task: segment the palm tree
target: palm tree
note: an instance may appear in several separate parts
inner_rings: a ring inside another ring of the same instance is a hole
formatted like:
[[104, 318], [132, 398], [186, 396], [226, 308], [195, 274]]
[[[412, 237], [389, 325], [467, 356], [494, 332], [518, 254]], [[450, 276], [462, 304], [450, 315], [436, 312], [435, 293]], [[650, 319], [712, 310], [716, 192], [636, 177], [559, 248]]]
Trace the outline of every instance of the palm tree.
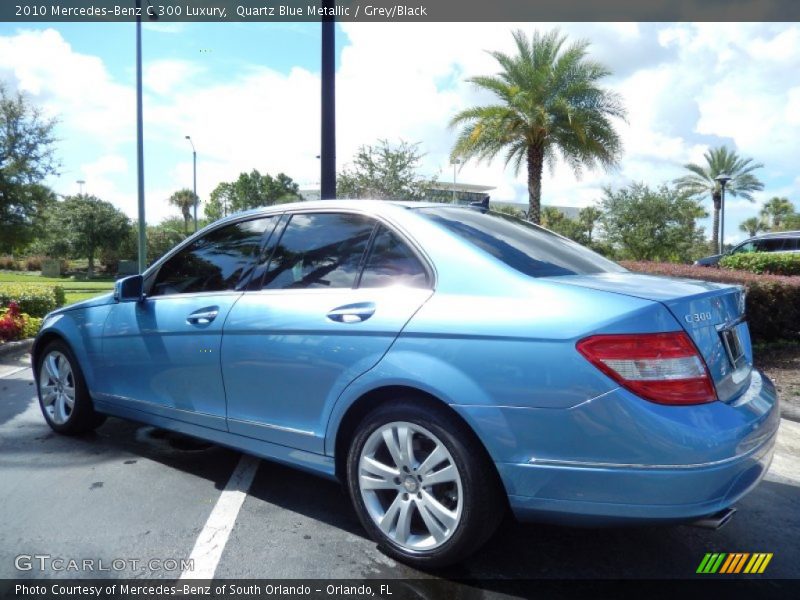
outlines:
[[521, 30], [512, 33], [517, 48], [514, 56], [499, 52], [489, 52], [502, 68], [498, 75], [473, 77], [468, 80], [476, 86], [492, 93], [497, 99], [498, 103], [465, 109], [452, 118], [451, 127], [463, 125], [451, 154], [451, 159], [488, 161], [504, 151], [506, 166], [512, 164], [517, 174], [524, 161], [527, 167], [529, 200], [529, 219], [537, 224], [540, 220], [542, 171], [545, 161], [553, 168], [558, 156], [567, 162], [579, 177], [584, 166], [609, 168], [615, 166], [621, 153], [622, 144], [612, 122], [613, 118], [625, 119], [625, 111], [620, 96], [599, 86], [599, 81], [611, 74], [605, 66], [587, 58], [588, 42], [583, 40], [565, 46], [566, 38], [556, 30], [542, 34], [535, 31], [530, 41]]
[[761, 216], [769, 223], [772, 230], [778, 230], [787, 218], [795, 213], [795, 208], [792, 202], [788, 198], [775, 196], [765, 203], [760, 212]]
[[753, 202], [752, 192], [763, 190], [764, 185], [752, 172], [759, 168], [764, 168], [762, 163], [753, 163], [753, 159], [740, 157], [735, 151], [722, 146], [707, 151], [704, 155], [706, 165], [700, 165], [693, 163], [686, 164], [685, 168], [691, 173], [675, 180], [678, 189], [686, 192], [691, 196], [695, 197], [711, 195], [713, 204], [713, 225], [712, 238], [717, 247], [717, 251], [721, 252], [723, 240], [719, 240], [719, 224], [722, 196], [720, 183], [715, 179], [724, 173], [731, 177], [725, 188], [726, 193], [733, 197], [741, 197]]
[[769, 230], [769, 226], [764, 220], [757, 217], [751, 217], [742, 222], [739, 227], [740, 230], [747, 233], [749, 237], [753, 237], [762, 232]]
[[189, 228], [189, 224], [192, 219], [192, 210], [197, 200], [197, 198], [193, 191], [187, 188], [184, 188], [172, 194], [168, 200], [169, 204], [178, 207], [181, 211], [184, 221], [184, 225], [185, 233], [188, 233]]

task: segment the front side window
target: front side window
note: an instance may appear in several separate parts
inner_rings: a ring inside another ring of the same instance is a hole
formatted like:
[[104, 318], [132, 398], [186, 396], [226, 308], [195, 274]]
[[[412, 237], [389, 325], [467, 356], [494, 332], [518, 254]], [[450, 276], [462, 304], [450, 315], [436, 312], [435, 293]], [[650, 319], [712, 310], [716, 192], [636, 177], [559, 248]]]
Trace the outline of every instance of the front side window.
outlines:
[[263, 280], [262, 289], [353, 288], [375, 223], [367, 217], [354, 214], [318, 213], [294, 214], [274, 250]]
[[751, 253], [756, 251], [756, 246], [755, 242], [747, 242], [735, 248], [732, 252], [732, 254]]
[[246, 277], [256, 262], [265, 230], [270, 222], [277, 217], [272, 216], [233, 224], [212, 231], [195, 241], [175, 255], [169, 258], [160, 268], [148, 296], [160, 296], [174, 294], [234, 290]]
[[360, 288], [374, 288], [398, 285], [423, 288], [429, 287], [429, 278], [423, 265], [411, 249], [394, 233], [382, 226], [376, 235], [359, 284]]
[[433, 222], [525, 275], [537, 277], [627, 272], [621, 266], [580, 245], [533, 224], [510, 216], [492, 212], [486, 213], [469, 208], [447, 207], [427, 207], [416, 210]]

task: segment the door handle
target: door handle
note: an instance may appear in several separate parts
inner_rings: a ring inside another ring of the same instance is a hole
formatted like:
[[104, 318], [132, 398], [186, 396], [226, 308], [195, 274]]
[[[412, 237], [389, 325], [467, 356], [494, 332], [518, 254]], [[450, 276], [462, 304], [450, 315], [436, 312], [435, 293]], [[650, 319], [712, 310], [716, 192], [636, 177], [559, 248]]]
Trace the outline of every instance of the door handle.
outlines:
[[204, 309], [191, 313], [186, 319], [189, 324], [205, 325], [213, 321], [218, 314], [218, 308], [211, 308], [209, 309]]
[[341, 323], [356, 323], [365, 321], [373, 315], [376, 309], [375, 304], [371, 302], [359, 303], [341, 306], [334, 309], [327, 313], [327, 318], [333, 321]]

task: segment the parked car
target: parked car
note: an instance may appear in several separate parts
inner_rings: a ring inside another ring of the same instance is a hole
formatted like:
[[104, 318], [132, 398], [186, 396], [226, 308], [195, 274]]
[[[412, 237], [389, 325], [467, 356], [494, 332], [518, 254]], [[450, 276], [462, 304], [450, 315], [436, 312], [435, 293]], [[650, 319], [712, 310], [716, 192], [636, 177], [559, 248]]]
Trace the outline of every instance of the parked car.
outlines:
[[769, 233], [753, 237], [746, 240], [733, 247], [731, 250], [725, 253], [706, 257], [697, 260], [694, 264], [700, 266], [718, 266], [720, 260], [725, 256], [741, 253], [764, 252], [800, 252], [800, 231], [788, 231], [782, 232]]
[[422, 203], [335, 200], [280, 205], [227, 217], [196, 233], [141, 274], [118, 280], [113, 293], [49, 313], [32, 350], [41, 408], [47, 423], [58, 433], [73, 434], [93, 429], [109, 414], [181, 432], [344, 482], [364, 528], [392, 557], [419, 566], [446, 565], [464, 558], [487, 541], [509, 507], [519, 519], [585, 524], [702, 522], [717, 527], [731, 517], [731, 506], [759, 482], [770, 462], [779, 421], [778, 399], [771, 381], [755, 370], [741, 287], [635, 274], [573, 242], [530, 223], [479, 208]]

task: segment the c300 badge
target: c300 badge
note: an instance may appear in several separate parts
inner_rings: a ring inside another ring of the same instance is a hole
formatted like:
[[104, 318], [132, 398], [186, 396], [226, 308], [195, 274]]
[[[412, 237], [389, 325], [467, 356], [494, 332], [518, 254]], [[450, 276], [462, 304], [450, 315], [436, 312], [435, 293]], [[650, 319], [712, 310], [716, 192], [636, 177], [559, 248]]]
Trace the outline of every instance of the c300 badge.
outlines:
[[685, 321], [690, 324], [703, 322], [710, 321], [712, 317], [711, 312], [701, 312], [699, 313], [688, 314], [684, 316]]

